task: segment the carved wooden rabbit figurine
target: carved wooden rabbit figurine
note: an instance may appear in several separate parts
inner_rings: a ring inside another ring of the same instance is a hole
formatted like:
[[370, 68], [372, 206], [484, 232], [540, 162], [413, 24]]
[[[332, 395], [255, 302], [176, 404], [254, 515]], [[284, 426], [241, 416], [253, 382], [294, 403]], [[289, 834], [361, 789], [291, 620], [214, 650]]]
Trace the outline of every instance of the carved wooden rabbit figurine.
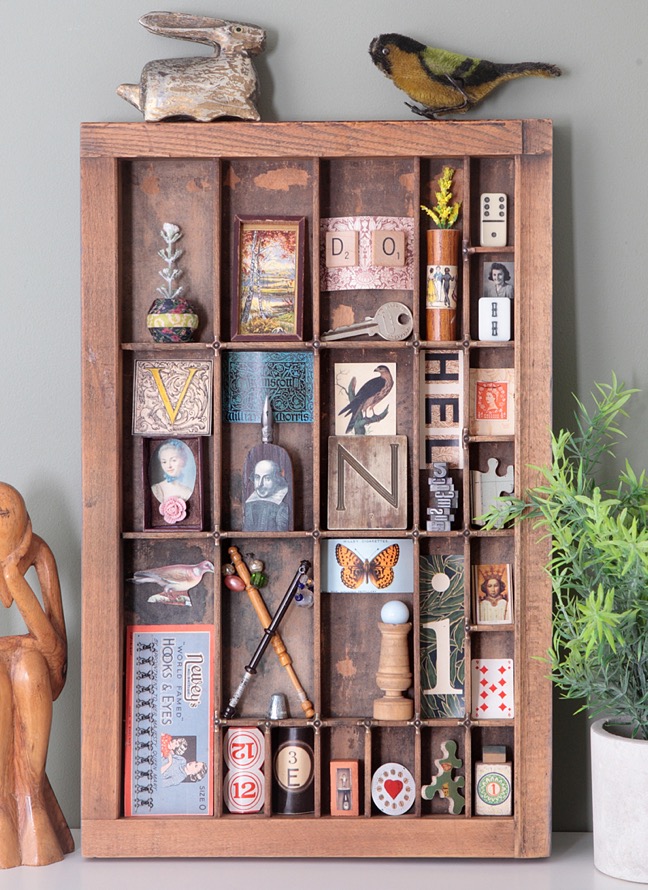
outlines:
[[215, 55], [151, 61], [143, 68], [139, 84], [122, 84], [117, 88], [117, 93], [141, 111], [146, 121], [158, 121], [169, 118], [187, 118], [199, 121], [210, 121], [222, 116], [255, 121], [261, 119], [255, 103], [258, 97], [258, 85], [256, 73], [249, 57], [263, 52], [265, 41], [265, 30], [252, 25], [181, 13], [153, 12], [143, 16], [139, 22], [154, 34], [207, 44], [214, 47]]
[[[20, 865], [45, 865], [59, 860], [74, 849], [73, 839], [45, 772], [53, 703], [65, 684], [67, 645], [58, 574], [52, 551], [41, 538], [32, 533], [31, 523], [22, 496], [8, 484], [0, 482], [0, 600], [7, 609], [15, 602], [26, 625], [28, 634], [0, 637], [0, 867], [8, 868]], [[44, 601], [42, 605], [23, 576], [34, 565]]]

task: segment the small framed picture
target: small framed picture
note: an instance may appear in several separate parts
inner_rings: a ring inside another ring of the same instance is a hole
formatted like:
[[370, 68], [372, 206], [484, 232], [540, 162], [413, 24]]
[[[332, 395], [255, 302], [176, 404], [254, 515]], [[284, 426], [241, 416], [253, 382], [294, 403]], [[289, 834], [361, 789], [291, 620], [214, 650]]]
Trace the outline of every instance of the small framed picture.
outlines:
[[202, 481], [202, 437], [182, 438], [142, 438], [143, 458], [143, 489], [145, 530], [172, 530], [183, 529], [202, 530], [203, 522]]
[[492, 298], [497, 297], [505, 297], [511, 299], [514, 297], [514, 262], [508, 262], [496, 261], [494, 262], [484, 262], [483, 273], [483, 296]]
[[332, 816], [359, 816], [359, 792], [358, 761], [332, 760], [330, 764], [330, 807]]
[[233, 253], [232, 312], [231, 340], [255, 340], [298, 341], [303, 339], [305, 217], [274, 217], [258, 218], [238, 215], [235, 219]]
[[474, 617], [476, 625], [509, 624], [513, 621], [513, 593], [511, 573], [511, 566], [507, 564], [482, 564], [473, 566]]

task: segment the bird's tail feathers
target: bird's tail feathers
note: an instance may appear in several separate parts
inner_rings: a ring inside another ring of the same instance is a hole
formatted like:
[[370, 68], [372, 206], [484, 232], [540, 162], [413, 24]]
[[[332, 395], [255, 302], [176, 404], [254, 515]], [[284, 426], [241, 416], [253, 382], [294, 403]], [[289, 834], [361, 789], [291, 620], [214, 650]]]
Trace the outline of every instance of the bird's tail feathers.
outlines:
[[501, 66], [504, 76], [514, 77], [527, 75], [531, 76], [552, 77], [556, 77], [561, 76], [562, 72], [558, 66], [544, 63], [528, 62], [530, 63], [515, 63]]

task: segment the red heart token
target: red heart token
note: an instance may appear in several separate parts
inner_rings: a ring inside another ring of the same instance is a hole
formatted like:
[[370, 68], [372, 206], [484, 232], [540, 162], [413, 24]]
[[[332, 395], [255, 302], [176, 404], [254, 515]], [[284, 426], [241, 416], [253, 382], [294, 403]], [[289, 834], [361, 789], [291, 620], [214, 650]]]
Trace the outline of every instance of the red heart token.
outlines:
[[389, 794], [391, 798], [395, 800], [402, 790], [403, 786], [402, 781], [398, 780], [387, 779], [384, 783], [385, 791]]
[[405, 766], [399, 763], [390, 762], [381, 765], [375, 772], [372, 778], [372, 785], [371, 789], [373, 802], [376, 808], [387, 815], [396, 816], [406, 812], [412, 807], [415, 797], [415, 784], [413, 776]]

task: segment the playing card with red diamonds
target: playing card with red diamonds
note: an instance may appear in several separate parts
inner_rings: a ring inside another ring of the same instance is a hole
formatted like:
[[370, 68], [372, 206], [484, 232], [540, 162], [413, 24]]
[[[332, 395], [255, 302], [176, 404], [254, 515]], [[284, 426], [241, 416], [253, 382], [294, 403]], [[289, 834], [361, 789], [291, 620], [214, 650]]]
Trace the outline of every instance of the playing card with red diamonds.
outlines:
[[514, 717], [514, 700], [513, 659], [504, 659], [485, 658], [472, 660], [471, 676], [472, 680], [472, 719], [508, 719]]

